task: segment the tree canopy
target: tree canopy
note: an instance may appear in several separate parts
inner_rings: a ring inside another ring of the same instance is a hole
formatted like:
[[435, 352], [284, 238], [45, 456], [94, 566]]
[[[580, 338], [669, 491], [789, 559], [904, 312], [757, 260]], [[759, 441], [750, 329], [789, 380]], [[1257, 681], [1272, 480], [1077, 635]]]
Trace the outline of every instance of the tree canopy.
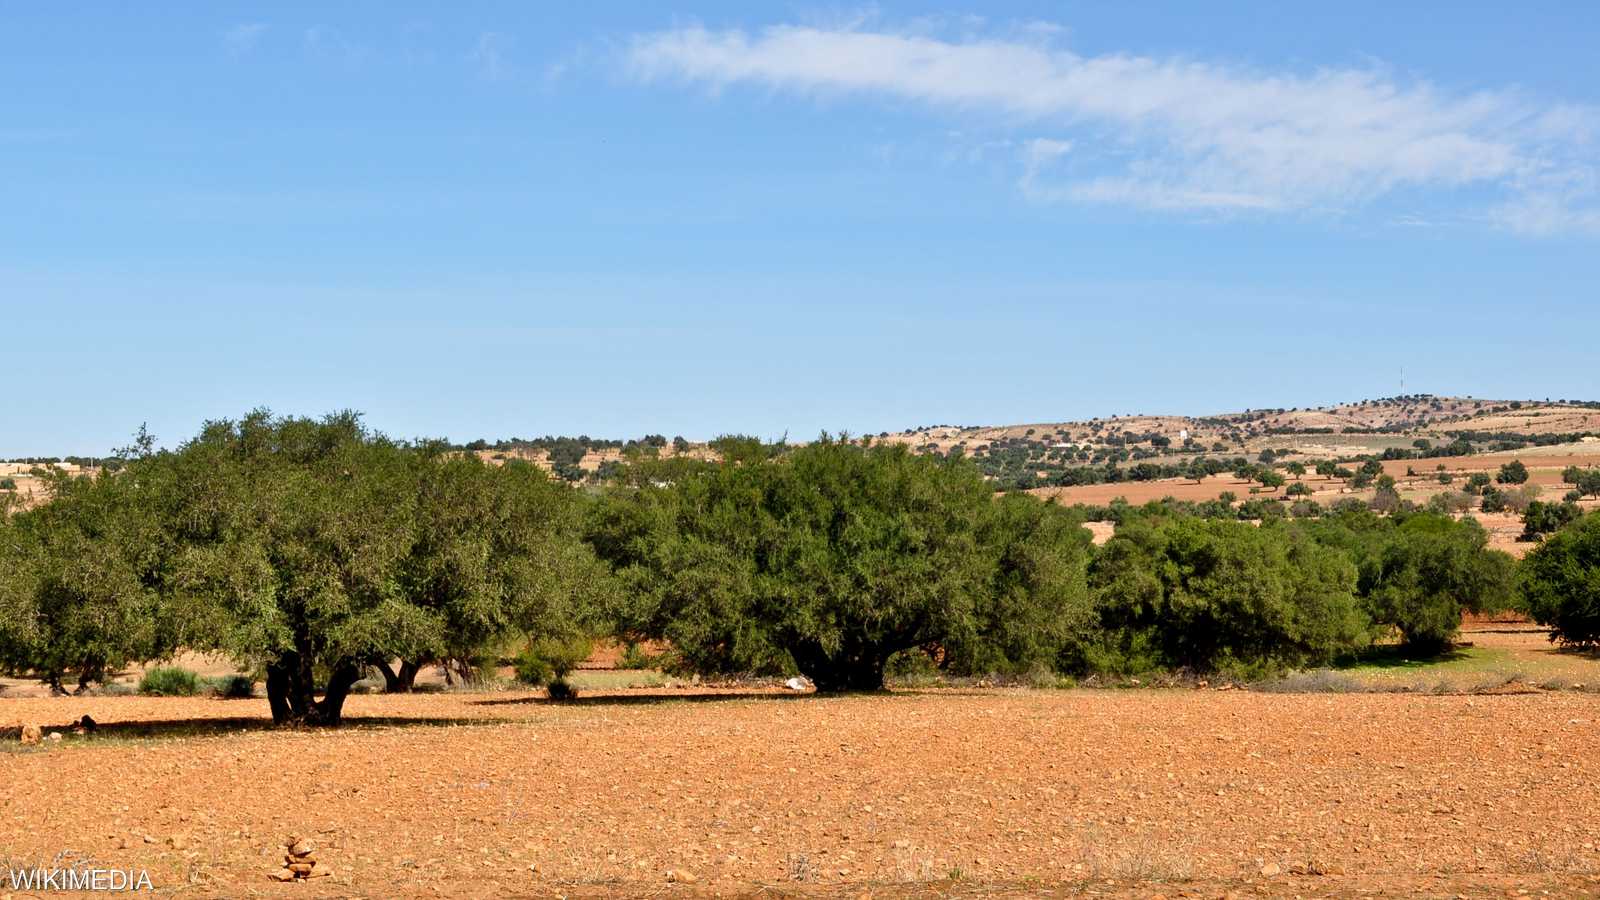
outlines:
[[1037, 551], [1037, 546], [1076, 548], [1080, 559], [1087, 544], [1069, 531], [1078, 527], [1035, 510], [1044, 504], [1026, 496], [999, 505], [975, 468], [965, 460], [914, 455], [901, 445], [866, 446], [824, 435], [820, 441], [783, 453], [747, 443], [725, 443], [723, 461], [675, 467], [670, 484], [659, 477], [613, 494], [591, 527], [591, 537], [602, 556], [613, 562], [635, 600], [618, 620], [624, 637], [667, 639], [685, 664], [700, 671], [800, 671], [824, 691], [880, 689], [886, 663], [896, 651], [939, 645], [975, 664], [1048, 652], [1063, 617], [1039, 608], [1074, 604], [1076, 562]]

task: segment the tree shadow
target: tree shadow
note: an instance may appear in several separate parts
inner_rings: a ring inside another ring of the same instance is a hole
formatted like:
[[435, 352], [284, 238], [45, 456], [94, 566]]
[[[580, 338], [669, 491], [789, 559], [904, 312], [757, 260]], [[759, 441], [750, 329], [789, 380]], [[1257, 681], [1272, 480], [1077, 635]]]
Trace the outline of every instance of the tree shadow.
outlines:
[[1471, 644], [1457, 644], [1442, 650], [1432, 650], [1395, 645], [1374, 647], [1339, 662], [1333, 668], [1340, 669], [1363, 668], [1414, 670], [1468, 658], [1466, 651]]
[[1547, 648], [1542, 648], [1542, 652], [1548, 652], [1596, 661], [1600, 661], [1600, 645], [1572, 645], [1554, 644]]
[[[465, 701], [468, 705], [485, 706], [547, 705], [559, 707], [654, 705], [668, 703], [703, 703], [733, 701], [785, 701], [820, 696], [812, 692], [790, 692], [785, 694], [771, 693], [693, 693], [671, 694], [602, 694], [559, 700], [541, 696], [532, 696]], [[824, 696], [849, 696], [845, 695], [819, 695]]]
[[[65, 740], [73, 741], [166, 739], [223, 736], [268, 731], [356, 731], [400, 727], [436, 727], [489, 724], [500, 724], [501, 720], [474, 718], [380, 716], [348, 716], [338, 726], [276, 725], [269, 716], [239, 716], [235, 717], [194, 719], [145, 719], [97, 723], [91, 733], [75, 733], [78, 722], [40, 726], [43, 733], [60, 732]], [[14, 726], [0, 730], [0, 740], [15, 740], [22, 727]]]

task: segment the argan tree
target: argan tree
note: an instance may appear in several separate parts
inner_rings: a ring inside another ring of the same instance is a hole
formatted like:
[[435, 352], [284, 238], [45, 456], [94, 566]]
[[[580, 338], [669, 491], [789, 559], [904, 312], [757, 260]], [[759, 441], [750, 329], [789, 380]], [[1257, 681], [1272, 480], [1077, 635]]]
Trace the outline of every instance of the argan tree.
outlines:
[[582, 541], [580, 495], [531, 464], [514, 459], [503, 466], [488, 465], [476, 457], [446, 454], [441, 445], [422, 445], [411, 458], [416, 510], [410, 548], [399, 564], [399, 591], [408, 602], [428, 612], [431, 626], [418, 634], [398, 660], [376, 659], [389, 691], [411, 691], [417, 672], [429, 663], [468, 660], [506, 640], [561, 640], [588, 636], [611, 584], [609, 573]]
[[1519, 573], [1519, 591], [1522, 605], [1535, 621], [1551, 628], [1551, 639], [1562, 644], [1590, 647], [1600, 645], [1600, 514], [1589, 513], [1547, 538], [1523, 559]]
[[236, 422], [213, 422], [180, 449], [131, 464], [122, 477], [160, 477], [166, 487], [160, 509], [177, 548], [165, 592], [168, 601], [190, 611], [193, 648], [225, 650], [247, 667], [264, 669], [272, 716], [279, 723], [337, 724], [345, 698], [367, 666], [478, 652], [484, 642], [514, 629], [531, 638], [580, 627], [580, 607], [602, 571], [576, 536], [573, 515], [560, 509], [577, 496], [527, 467], [492, 470], [481, 462], [446, 458], [435, 448], [415, 448], [370, 432], [349, 411], [318, 420], [274, 417], [260, 410]]
[[1324, 664], [1367, 643], [1369, 625], [1355, 597], [1356, 569], [1345, 555], [1312, 540], [1290, 524], [1253, 526], [1239, 522], [1181, 518], [1130, 523], [1120, 529], [1095, 560], [1088, 574], [1106, 636], [1118, 645], [1106, 654], [1141, 658], [1127, 668], [1156, 665], [1205, 672], [1220, 669], [1263, 669]]
[[[868, 446], [825, 436], [817, 442], [789, 451], [748, 441], [718, 441], [721, 462], [677, 466], [670, 482], [643, 471], [610, 497], [591, 525], [591, 539], [601, 556], [614, 564], [631, 598], [616, 615], [620, 637], [668, 639], [683, 666], [699, 671], [800, 671], [825, 692], [880, 689], [887, 659], [901, 650], [943, 644], [969, 646], [991, 608], [997, 585], [1008, 583], [997, 571], [998, 553], [981, 538], [995, 511], [992, 492], [969, 461], [914, 455], [901, 445]], [[1030, 570], [1024, 553], [1013, 547], [1014, 578], [1056, 583], [1057, 573]], [[995, 525], [995, 533], [1014, 536], [1028, 527]]]
[[54, 469], [45, 479], [50, 502], [10, 517], [0, 528], [0, 666], [17, 674], [32, 675], [59, 692], [70, 675], [79, 692], [127, 663], [169, 655], [180, 645], [183, 616], [161, 600], [160, 587], [171, 543], [140, 494], [152, 486], [124, 479], [75, 477]]
[[1514, 460], [1501, 466], [1494, 480], [1501, 484], [1513, 485], [1522, 484], [1528, 481], [1529, 473], [1525, 465], [1519, 460]]

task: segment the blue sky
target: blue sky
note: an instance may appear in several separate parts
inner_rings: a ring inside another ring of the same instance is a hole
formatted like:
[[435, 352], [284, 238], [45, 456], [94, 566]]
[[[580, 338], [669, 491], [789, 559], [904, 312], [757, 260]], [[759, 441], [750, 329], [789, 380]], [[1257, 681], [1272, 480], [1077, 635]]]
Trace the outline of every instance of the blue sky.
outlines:
[[861, 432], [928, 424], [1044, 421], [1139, 411], [1193, 413], [1362, 399], [1408, 390], [1483, 396], [1600, 398], [1594, 343], [1600, 238], [1600, 8], [1587, 4], [1255, 4], [987, 3], [968, 6], [751, 4], [472, 4], [468, 9], [392, 3], [190, 5], [157, 13], [122, 4], [0, 8], [0, 456], [105, 452], [144, 422], [166, 443], [257, 405], [302, 414], [352, 407], [395, 436], [596, 435]]

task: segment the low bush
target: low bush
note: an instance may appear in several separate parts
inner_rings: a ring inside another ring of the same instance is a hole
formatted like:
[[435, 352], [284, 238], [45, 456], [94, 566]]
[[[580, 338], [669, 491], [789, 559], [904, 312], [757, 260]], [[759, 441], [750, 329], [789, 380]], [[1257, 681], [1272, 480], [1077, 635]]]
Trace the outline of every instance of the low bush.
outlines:
[[624, 670], [642, 670], [656, 668], [659, 662], [658, 658], [645, 652], [637, 642], [630, 642], [625, 647], [616, 664], [616, 668]]
[[594, 645], [589, 638], [564, 639], [544, 639], [530, 643], [515, 660], [516, 680], [531, 686], [553, 685], [564, 680], [566, 675], [591, 654]]
[[254, 680], [247, 675], [237, 674], [207, 679], [207, 685], [211, 693], [222, 699], [251, 699], [254, 695]]
[[141, 679], [138, 687], [139, 693], [154, 696], [194, 696], [201, 691], [201, 680], [197, 674], [191, 670], [179, 667], [156, 667], [147, 671]]

